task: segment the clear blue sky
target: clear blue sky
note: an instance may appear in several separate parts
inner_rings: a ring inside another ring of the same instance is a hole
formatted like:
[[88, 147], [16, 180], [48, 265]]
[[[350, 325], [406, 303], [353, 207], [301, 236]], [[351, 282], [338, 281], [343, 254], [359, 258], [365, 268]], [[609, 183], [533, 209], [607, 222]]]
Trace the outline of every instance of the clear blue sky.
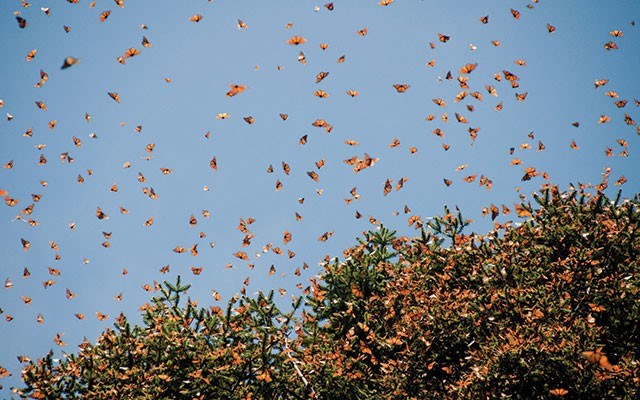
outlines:
[[[0, 69], [0, 162], [14, 166], [0, 169], [0, 188], [20, 203], [0, 206], [0, 279], [12, 282], [12, 288], [0, 288], [0, 364], [14, 375], [0, 380], [2, 397], [9, 396], [8, 388], [20, 384], [17, 355], [40, 356], [49, 350], [72, 352], [84, 337], [93, 340], [122, 311], [138, 322], [137, 309], [153, 295], [141, 286], [181, 276], [193, 285], [190, 296], [204, 305], [214, 304], [213, 289], [225, 300], [237, 293], [249, 276], [248, 293], [284, 288], [283, 304], [321, 270], [317, 263], [327, 254], [338, 257], [363, 232], [374, 228], [369, 216], [409, 237], [417, 232], [407, 226], [408, 217], [441, 215], [444, 205], [459, 206], [477, 232], [487, 232], [493, 224], [480, 210], [492, 203], [512, 208], [520, 193], [528, 195], [545, 183], [541, 176], [522, 183], [525, 167], [547, 172], [554, 184], [598, 183], [605, 167], [611, 167], [610, 195], [617, 191], [616, 180], [626, 177], [623, 193], [628, 198], [639, 192], [637, 126], [625, 124], [625, 113], [640, 122], [636, 99], [640, 99], [640, 35], [633, 19], [640, 23], [640, 4], [636, 1], [599, 2], [557, 1], [396, 1], [384, 8], [375, 1], [334, 1], [333, 11], [311, 1], [126, 1], [123, 9], [112, 1], [70, 3], [33, 0], [27, 9], [16, 0], [0, 2], [0, 32], [3, 60]], [[470, 95], [456, 104], [461, 66], [478, 63], [468, 80], [469, 92], [481, 92], [482, 102]], [[373, 166], [356, 174], [343, 160], [366, 155], [380, 159]], [[241, 247], [244, 235], [236, 228], [241, 218], [253, 218], [251, 246]], [[116, 59], [132, 46], [142, 52], [120, 64]], [[248, 86], [245, 92], [227, 98], [230, 83]], [[519, 87], [513, 90], [502, 70], [517, 74]], [[330, 133], [311, 124], [321, 118], [333, 126]], [[296, 34], [308, 40], [297, 47], [286, 43]], [[490, 191], [478, 184], [481, 174], [493, 181]], [[71, 55], [80, 61], [62, 71], [63, 60]], [[283, 255], [261, 251], [269, 243], [282, 249]], [[620, 156], [619, 138], [628, 144], [628, 157]], [[52, 339], [59, 332], [68, 345], [59, 348]], [[473, 145], [467, 128], [481, 128]], [[353, 186], [361, 197], [346, 205]], [[385, 180], [393, 180], [393, 191], [384, 196]], [[68, 152], [74, 163], [61, 163], [60, 154]], [[15, 11], [28, 22], [24, 30], [19, 27]], [[142, 193], [144, 188], [154, 188], [157, 200]], [[249, 261], [233, 257], [238, 250], [248, 253]], [[393, 84], [409, 84], [405, 93], [398, 93]], [[335, 232], [325, 243], [317, 240], [324, 232]], [[314, 83], [319, 72], [330, 72], [322, 82]], [[595, 90], [594, 80], [607, 79], [606, 85]], [[409, 178], [400, 191], [395, 190], [397, 180]], [[604, 50], [608, 41], [616, 42], [618, 50]], [[39, 89], [40, 69], [49, 76]], [[494, 85], [498, 96], [491, 96], [484, 86]], [[285, 230], [292, 234], [291, 243], [282, 243]], [[188, 19], [197, 13], [204, 17], [197, 24]], [[318, 89], [327, 92], [327, 99], [313, 96]], [[109, 219], [95, 218], [99, 206]], [[177, 245], [188, 250], [183, 255], [172, 252]], [[290, 176], [284, 173], [281, 162], [291, 165]], [[526, 100], [519, 102], [514, 94], [527, 92]], [[456, 122], [456, 112], [468, 120], [468, 124]], [[106, 9], [112, 12], [103, 23], [99, 17]], [[497, 221], [519, 220], [513, 213]], [[463, 178], [476, 174], [476, 182], [466, 183]], [[358, 97], [347, 96], [346, 90], [359, 90]], [[598, 124], [601, 115], [610, 116], [610, 122]], [[33, 214], [20, 214], [33, 202]], [[45, 289], [42, 283], [52, 278], [56, 283]], [[624, 32], [620, 38], [609, 35], [614, 29]], [[38, 50], [30, 62], [25, 58], [32, 49]], [[623, 109], [614, 104], [622, 99], [629, 101]], [[112, 232], [107, 249], [103, 232]], [[434, 104], [436, 97], [445, 101], [446, 108]], [[49, 242], [58, 244], [59, 261]], [[46, 103], [46, 111], [36, 107], [37, 100]], [[229, 113], [229, 119], [216, 119], [218, 113]], [[197, 258], [188, 249], [198, 243]], [[119, 104], [106, 93], [119, 93]], [[204, 268], [196, 277], [189, 267]], [[110, 317], [98, 322], [96, 311]], [[152, 226], [143, 226], [148, 217], [155, 218]], [[60, 276], [51, 276], [49, 267], [59, 270]], [[191, 214], [198, 220], [195, 226], [188, 224]], [[316, 170], [318, 183], [307, 175]], [[509, 7], [521, 12], [515, 20]], [[307, 64], [297, 61], [302, 50]], [[141, 46], [144, 35], [152, 47]], [[66, 288], [77, 296], [67, 300]], [[215, 155], [218, 169], [209, 166]], [[43, 195], [35, 204], [31, 194]], [[31, 243], [24, 251], [21, 238]], [[238, 18], [248, 25], [239, 30]], [[431, 133], [438, 127], [445, 137]], [[318, 171], [315, 161], [326, 161]], [[253, 116], [251, 126], [242, 118]], [[29, 217], [40, 224], [30, 227]], [[389, 147], [395, 137], [401, 144]], [[307, 134], [306, 146], [298, 143]], [[366, 27], [365, 37], [356, 33]], [[40, 7], [50, 7], [49, 16]]]

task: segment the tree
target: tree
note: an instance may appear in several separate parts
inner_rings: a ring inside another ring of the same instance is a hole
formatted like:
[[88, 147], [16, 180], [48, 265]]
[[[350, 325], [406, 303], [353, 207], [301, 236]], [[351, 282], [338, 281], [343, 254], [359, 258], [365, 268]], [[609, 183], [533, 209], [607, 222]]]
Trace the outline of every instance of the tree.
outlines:
[[150, 398], [317, 399], [540, 398], [594, 399], [609, 398], [638, 398], [640, 383], [640, 296], [638, 290], [640, 283], [640, 198], [609, 201], [599, 189], [595, 194], [573, 188], [564, 193], [552, 186], [533, 196], [537, 205], [520, 204], [518, 213], [529, 218], [522, 224], [504, 224], [485, 235], [463, 233], [467, 222], [457, 210], [431, 220], [418, 238], [398, 237], [386, 227], [366, 234], [339, 259], [327, 262], [321, 275], [313, 281], [304, 306], [299, 298], [288, 313], [281, 312], [272, 301], [272, 294], [232, 299], [225, 314], [218, 308], [203, 309], [189, 301], [183, 307], [179, 300], [189, 287], [167, 283], [145, 312], [144, 327], [131, 327], [121, 315], [113, 330], [104, 331], [95, 347], [85, 343], [77, 354], [55, 364], [50, 354], [23, 367], [24, 395], [34, 398]]

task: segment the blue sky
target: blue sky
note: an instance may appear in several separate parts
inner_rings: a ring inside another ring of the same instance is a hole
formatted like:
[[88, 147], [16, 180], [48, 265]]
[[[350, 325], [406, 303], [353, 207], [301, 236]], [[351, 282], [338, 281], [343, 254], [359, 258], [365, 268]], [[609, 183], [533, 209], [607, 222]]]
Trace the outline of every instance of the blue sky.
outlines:
[[[636, 99], [640, 99], [638, 29], [640, 6], [636, 1], [601, 2], [459, 1], [444, 2], [397, 0], [385, 8], [376, 1], [334, 1], [333, 11], [311, 1], [126, 1], [123, 9], [111, 1], [69, 3], [33, 0], [26, 9], [16, 0], [0, 2], [0, 35], [3, 39], [3, 62], [0, 66], [0, 161], [14, 167], [0, 169], [0, 188], [20, 203], [0, 206], [0, 279], [8, 279], [13, 287], [0, 289], [0, 364], [14, 375], [0, 380], [5, 397], [19, 381], [17, 355], [40, 356], [49, 350], [72, 352], [84, 337], [93, 340], [122, 311], [136, 321], [137, 309], [154, 295], [141, 287], [180, 276], [194, 285], [189, 294], [203, 305], [215, 304], [211, 291], [219, 292], [225, 301], [239, 291], [248, 276], [247, 293], [284, 288], [283, 306], [321, 270], [317, 263], [326, 255], [339, 256], [364, 231], [376, 228], [369, 216], [409, 237], [417, 233], [406, 222], [412, 214], [424, 218], [442, 213], [443, 205], [459, 206], [477, 232], [487, 232], [494, 224], [480, 212], [492, 203], [512, 208], [520, 193], [528, 195], [545, 182], [541, 177], [521, 182], [525, 166], [548, 173], [553, 184], [599, 183], [605, 167], [611, 168], [609, 195], [617, 192], [616, 180], [624, 175], [623, 196], [638, 194], [638, 127], [624, 122], [625, 113], [640, 121]], [[469, 95], [458, 103], [460, 67], [477, 62], [466, 91], [482, 93], [482, 102]], [[371, 167], [356, 174], [343, 160], [366, 155], [380, 159]], [[241, 247], [244, 235], [237, 228], [240, 219], [253, 218], [251, 246]], [[233, 97], [225, 96], [230, 84], [247, 85], [247, 90]], [[116, 59], [132, 46], [142, 52], [120, 64]], [[519, 76], [519, 87], [514, 90], [504, 76], [504, 69]], [[330, 133], [311, 124], [319, 118], [334, 126]], [[295, 34], [308, 40], [297, 47], [286, 43]], [[80, 62], [62, 71], [60, 67], [68, 55]], [[477, 184], [482, 174], [493, 182], [491, 190]], [[284, 250], [282, 256], [262, 249], [269, 243]], [[52, 340], [60, 332], [68, 345], [59, 348]], [[385, 180], [392, 179], [394, 191], [384, 196]], [[628, 156], [620, 156], [620, 139], [627, 142]], [[499, 222], [519, 219], [513, 213], [497, 217]], [[19, 28], [15, 12], [28, 21], [25, 29]], [[68, 152], [74, 163], [61, 163], [60, 154]], [[409, 84], [407, 92], [398, 93], [393, 84]], [[613, 40], [619, 49], [607, 51], [602, 45]], [[238, 250], [248, 253], [248, 262], [233, 256]], [[142, 193], [144, 188], [154, 188], [157, 200]], [[110, 247], [105, 249], [103, 232], [111, 232]], [[473, 144], [467, 128], [480, 128]], [[324, 232], [335, 232], [325, 243], [317, 240]], [[606, 85], [594, 90], [594, 80], [607, 79]], [[58, 244], [60, 260], [56, 260], [50, 242]], [[314, 83], [319, 72], [330, 72], [322, 82]], [[198, 243], [198, 257], [191, 256], [188, 248]], [[400, 191], [395, 190], [397, 180], [409, 178]], [[40, 69], [49, 76], [39, 89]], [[318, 89], [330, 94], [326, 99], [313, 96]], [[284, 231], [292, 233], [291, 243], [283, 244]], [[103, 23], [98, 16], [107, 9], [112, 12]], [[196, 13], [204, 17], [197, 24], [188, 20]], [[465, 116], [469, 123], [457, 123], [455, 113]], [[487, 92], [485, 85], [495, 86], [497, 98]], [[183, 255], [171, 251], [178, 245], [187, 249]], [[309, 178], [308, 171], [318, 172], [318, 183]], [[99, 206], [109, 218], [95, 218]], [[476, 181], [467, 184], [462, 178], [476, 174]], [[629, 102], [623, 109], [614, 104], [623, 98]], [[434, 104], [436, 97], [446, 101], [446, 108]], [[356, 201], [349, 193], [355, 186], [360, 197]], [[28, 251], [23, 250], [21, 238], [31, 242]], [[31, 194], [42, 194], [42, 200], [34, 204]], [[610, 116], [610, 122], [598, 124], [601, 115]], [[33, 214], [20, 213], [33, 202]], [[56, 283], [45, 289], [42, 283], [51, 278]], [[45, 102], [47, 111], [37, 108], [35, 101]], [[35, 57], [27, 63], [26, 55], [35, 48]], [[358, 97], [347, 96], [346, 90], [358, 90]], [[510, 8], [520, 11], [520, 19], [513, 18]], [[49, 267], [60, 270], [60, 276], [51, 276]], [[118, 92], [120, 104], [106, 93]], [[246, 23], [247, 29], [237, 28], [238, 18]], [[216, 119], [218, 113], [229, 113], [229, 119]], [[148, 217], [154, 217], [153, 226], [143, 226]], [[98, 322], [96, 311], [110, 316]], [[196, 277], [189, 267], [204, 268]], [[209, 167], [215, 155], [219, 170]], [[188, 224], [191, 214], [198, 220], [195, 226]], [[302, 50], [307, 64], [297, 61]], [[141, 46], [144, 35], [152, 47]], [[77, 296], [67, 300], [66, 288]], [[281, 162], [291, 165], [287, 176]], [[514, 96], [527, 92], [524, 102]], [[451, 38], [441, 43], [438, 33]], [[431, 133], [438, 127], [445, 137]], [[40, 7], [51, 7], [48, 17]], [[326, 160], [321, 170], [314, 162]], [[609, 34], [621, 29], [621, 38]], [[401, 145], [389, 147], [395, 137]], [[242, 118], [253, 116], [251, 126]], [[38, 165], [42, 154], [48, 163]], [[298, 143], [307, 134], [306, 146]], [[366, 27], [365, 37], [356, 33]]]

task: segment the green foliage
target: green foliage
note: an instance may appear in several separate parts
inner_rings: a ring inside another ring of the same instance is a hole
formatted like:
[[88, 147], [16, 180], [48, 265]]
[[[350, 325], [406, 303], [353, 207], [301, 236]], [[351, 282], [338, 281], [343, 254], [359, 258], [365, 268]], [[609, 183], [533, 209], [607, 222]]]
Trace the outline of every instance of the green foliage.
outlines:
[[54, 363], [51, 353], [38, 361], [26, 363], [22, 375], [27, 386], [22, 393], [33, 398], [106, 398], [357, 399], [501, 398], [634, 399], [640, 396], [640, 290], [640, 199], [611, 201], [602, 194], [573, 189], [563, 193], [553, 186], [534, 196], [535, 205], [521, 204], [519, 214], [530, 216], [523, 224], [506, 224], [484, 236], [463, 233], [468, 224], [459, 211], [429, 220], [418, 238], [397, 237], [395, 232], [384, 227], [364, 235], [354, 247], [345, 250], [343, 259], [327, 262], [321, 275], [313, 280], [304, 308], [299, 298], [287, 314], [277, 308], [270, 294], [232, 299], [225, 312], [218, 308], [203, 309], [190, 301], [180, 303], [189, 286], [166, 283], [143, 314], [144, 327], [132, 327], [121, 314], [113, 330], [105, 331], [94, 346], [84, 342], [78, 353]]

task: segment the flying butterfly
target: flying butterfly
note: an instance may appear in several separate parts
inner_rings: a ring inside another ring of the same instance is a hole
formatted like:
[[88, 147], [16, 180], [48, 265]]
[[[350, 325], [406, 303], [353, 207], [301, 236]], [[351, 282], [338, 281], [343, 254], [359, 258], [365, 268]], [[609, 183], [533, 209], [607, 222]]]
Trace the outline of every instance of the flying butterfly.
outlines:
[[118, 93], [114, 92], [107, 92], [108, 96], [112, 98], [115, 102], [120, 103], [120, 97]]
[[200, 22], [203, 18], [203, 16], [199, 14], [195, 14], [189, 18], [189, 22], [190, 21], [197, 23]]
[[407, 91], [410, 87], [410, 85], [408, 84], [394, 84], [393, 86], [396, 90], [399, 93], [403, 93]]
[[299, 45], [303, 44], [307, 42], [307, 39], [301, 36], [296, 35], [294, 36], [293, 36], [286, 42], [290, 45]]

